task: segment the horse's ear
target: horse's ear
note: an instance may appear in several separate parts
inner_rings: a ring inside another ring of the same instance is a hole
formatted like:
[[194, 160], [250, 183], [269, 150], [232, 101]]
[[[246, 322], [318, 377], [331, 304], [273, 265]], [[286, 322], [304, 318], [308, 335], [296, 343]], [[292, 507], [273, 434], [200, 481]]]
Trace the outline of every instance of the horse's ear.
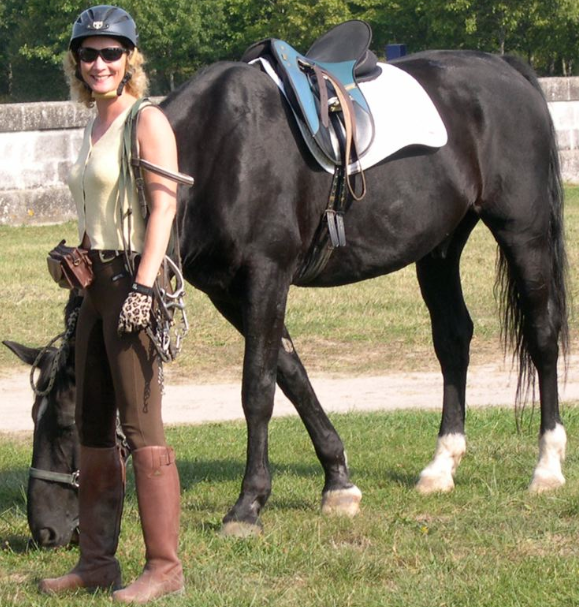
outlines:
[[31, 365], [33, 364], [41, 351], [41, 349], [37, 348], [31, 348], [15, 342], [5, 340], [1, 342], [14, 353], [19, 359], [28, 364]]

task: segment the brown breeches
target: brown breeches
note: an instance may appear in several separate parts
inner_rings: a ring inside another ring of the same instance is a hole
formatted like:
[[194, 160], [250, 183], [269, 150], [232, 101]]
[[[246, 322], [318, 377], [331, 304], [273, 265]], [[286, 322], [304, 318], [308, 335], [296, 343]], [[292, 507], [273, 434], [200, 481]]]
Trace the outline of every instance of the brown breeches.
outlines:
[[117, 335], [117, 325], [120, 311], [131, 286], [131, 277], [125, 266], [124, 256], [120, 255], [110, 262], [101, 262], [96, 254], [91, 252], [95, 277], [94, 282], [86, 291], [77, 323], [75, 360], [76, 370], [76, 418], [81, 444], [88, 447], [111, 447], [115, 445], [116, 435], [116, 414], [118, 410], [123, 431], [132, 450], [155, 445], [162, 446], [166, 445], [161, 414], [161, 387], [159, 383], [159, 357], [153, 344], [145, 332]]

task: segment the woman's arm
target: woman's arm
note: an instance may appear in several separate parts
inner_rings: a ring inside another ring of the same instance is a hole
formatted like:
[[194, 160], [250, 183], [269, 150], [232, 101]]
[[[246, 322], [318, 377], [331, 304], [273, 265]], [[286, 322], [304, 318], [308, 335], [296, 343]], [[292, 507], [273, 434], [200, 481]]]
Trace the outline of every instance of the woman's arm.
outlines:
[[[146, 185], [147, 198], [150, 210], [145, 235], [143, 252], [135, 280], [138, 283], [149, 287], [153, 285], [166, 251], [171, 233], [171, 229], [177, 206], [176, 200], [177, 184], [173, 181], [144, 170], [143, 173]], [[174, 133], [166, 117], [160, 110], [153, 108], [144, 108], [139, 118], [137, 134], [141, 158], [174, 172], [178, 171], [177, 151]]]

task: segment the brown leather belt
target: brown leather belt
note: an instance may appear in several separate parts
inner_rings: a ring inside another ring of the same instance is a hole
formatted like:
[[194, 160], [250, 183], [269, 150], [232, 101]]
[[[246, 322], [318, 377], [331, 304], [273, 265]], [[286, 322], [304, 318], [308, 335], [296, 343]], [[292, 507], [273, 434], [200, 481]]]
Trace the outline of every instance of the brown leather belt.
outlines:
[[92, 262], [103, 263], [108, 263], [114, 260], [125, 253], [121, 250], [89, 250], [88, 254]]

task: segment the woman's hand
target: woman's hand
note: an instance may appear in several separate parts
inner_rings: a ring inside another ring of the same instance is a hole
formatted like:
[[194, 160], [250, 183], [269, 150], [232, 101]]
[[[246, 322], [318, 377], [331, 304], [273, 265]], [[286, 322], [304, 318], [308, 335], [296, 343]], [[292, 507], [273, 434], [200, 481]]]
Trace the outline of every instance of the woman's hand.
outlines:
[[137, 292], [131, 291], [127, 297], [123, 305], [120, 313], [117, 331], [119, 335], [126, 333], [138, 332], [147, 328], [151, 323], [152, 296]]

